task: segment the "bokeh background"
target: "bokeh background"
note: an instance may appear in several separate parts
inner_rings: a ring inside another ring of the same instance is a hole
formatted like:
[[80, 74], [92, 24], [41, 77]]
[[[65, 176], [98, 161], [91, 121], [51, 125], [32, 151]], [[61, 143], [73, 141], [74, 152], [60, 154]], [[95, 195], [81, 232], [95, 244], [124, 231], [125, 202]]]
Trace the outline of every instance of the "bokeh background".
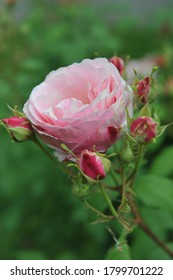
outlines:
[[[87, 1], [63, 0], [59, 1], [33, 0], [0, 0], [0, 118], [11, 116], [6, 104], [12, 106], [17, 105], [21, 110], [33, 87], [40, 83], [51, 70], [77, 62], [87, 57], [91, 58], [102, 56], [109, 58], [114, 55], [129, 57], [138, 61], [152, 61], [160, 66], [157, 74], [158, 86], [158, 98], [156, 105], [163, 125], [173, 120], [173, 5], [171, 0], [149, 1], [129, 0], [113, 1], [104, 0]], [[104, 224], [91, 224], [93, 217], [73, 195], [69, 178], [60, 172], [33, 143], [27, 142], [20, 144], [12, 143], [5, 131], [0, 127], [0, 259], [105, 259], [108, 248], [115, 246], [112, 237]], [[164, 135], [149, 149], [145, 166], [142, 171], [149, 176], [140, 183], [146, 186], [139, 194], [139, 203], [140, 209], [147, 222], [155, 233], [171, 247], [173, 247], [173, 131], [171, 126]], [[156, 246], [140, 229], [136, 228], [129, 238], [132, 259], [169, 259], [169, 256]], [[162, 176], [159, 180], [157, 176]]]

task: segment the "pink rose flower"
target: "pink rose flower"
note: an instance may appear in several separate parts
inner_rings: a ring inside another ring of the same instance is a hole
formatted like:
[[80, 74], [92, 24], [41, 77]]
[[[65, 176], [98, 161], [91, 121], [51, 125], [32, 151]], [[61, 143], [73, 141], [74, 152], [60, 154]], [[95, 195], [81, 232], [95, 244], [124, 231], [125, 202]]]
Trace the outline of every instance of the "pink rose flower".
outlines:
[[74, 154], [78, 155], [85, 149], [93, 151], [93, 145], [98, 152], [103, 152], [113, 144], [117, 140], [118, 140], [127, 124], [125, 106], [131, 115], [133, 114], [132, 93], [131, 89], [126, 83], [120, 75], [116, 67], [105, 58], [97, 58], [92, 60], [86, 59], [79, 63], [75, 63], [67, 67], [63, 67], [50, 73], [42, 83], [34, 88], [29, 99], [24, 106], [24, 112], [43, 141], [56, 150], [56, 154], [59, 160], [69, 159], [71, 155], [60, 147], [63, 142]]

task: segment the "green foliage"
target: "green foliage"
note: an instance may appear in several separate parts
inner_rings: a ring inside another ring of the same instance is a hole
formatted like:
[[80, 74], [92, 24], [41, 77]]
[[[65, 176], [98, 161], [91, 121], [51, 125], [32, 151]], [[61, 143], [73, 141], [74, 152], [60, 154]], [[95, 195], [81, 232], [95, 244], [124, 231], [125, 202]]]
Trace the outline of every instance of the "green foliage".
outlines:
[[[136, 180], [135, 187], [136, 198], [138, 199], [142, 216], [149, 227], [153, 232], [171, 248], [173, 248], [172, 238], [173, 224], [173, 218], [172, 220], [173, 212], [173, 202], [172, 198], [173, 194], [173, 182], [167, 178], [154, 175], [146, 175], [140, 177]], [[140, 228], [136, 228], [133, 233], [132, 237], [131, 252], [133, 259], [171, 259], [162, 249], [158, 249], [158, 247]]]
[[163, 149], [157, 157], [155, 157], [152, 163], [150, 170], [150, 172], [161, 176], [168, 176], [173, 177], [173, 148], [172, 146], [168, 146]]
[[[173, 70], [171, 47], [173, 42], [172, 35], [172, 16], [166, 16], [172, 10], [160, 11], [153, 19], [149, 26], [141, 26], [137, 19], [128, 15], [124, 7], [111, 6], [106, 8], [78, 5], [66, 6], [43, 4], [39, 5], [34, 0], [31, 9], [23, 18], [15, 20], [15, 10], [2, 9], [0, 20], [0, 118], [6, 117], [10, 115], [6, 102], [12, 107], [16, 105], [22, 108], [33, 87], [40, 83], [50, 71], [88, 57], [104, 56], [108, 58], [115, 54], [137, 58], [150, 54], [164, 54], [169, 62], [167, 68], [160, 70], [157, 77], [161, 84], [165, 85]], [[127, 243], [121, 244], [121, 248], [114, 245], [114, 240], [107, 230], [104, 224], [89, 224], [98, 218], [85, 208], [82, 203], [73, 196], [71, 183], [68, 177], [63, 174], [30, 142], [20, 144], [12, 143], [1, 127], [0, 134], [0, 239], [0, 259], [101, 259], [105, 257], [108, 246], [112, 248], [107, 255], [106, 259], [129, 259], [131, 254], [132, 259], [168, 259], [167, 255], [160, 249], [137, 227], [129, 236], [130, 253]], [[171, 146], [173, 137], [172, 126], [167, 131], [167, 137], [163, 136], [149, 150], [148, 157], [149, 175], [137, 179], [135, 191], [139, 199], [139, 207], [144, 218], [154, 231], [158, 235], [172, 247], [173, 242], [171, 233], [173, 229], [172, 214], [173, 210], [173, 183], [166, 176], [172, 178], [173, 170], [173, 151]], [[167, 124], [173, 120], [173, 97], [170, 90], [166, 90], [167, 95], [163, 95], [165, 89], [161, 86], [157, 106], [162, 122]], [[93, 185], [93, 195], [89, 202], [101, 211], [105, 210], [105, 203]], [[166, 33], [161, 30], [165, 19], [170, 29]], [[109, 191], [109, 196], [117, 201], [118, 193]], [[113, 186], [112, 179], [108, 176], [104, 182]], [[114, 231], [118, 236], [121, 230], [116, 223]], [[157, 177], [150, 174], [160, 175], [166, 177]]]
[[149, 207], [152, 207], [161, 209], [173, 212], [173, 199], [172, 201], [173, 193], [173, 182], [170, 180], [166, 178], [154, 175], [147, 175], [145, 176], [140, 176], [136, 181], [136, 190], [135, 188], [137, 198]]

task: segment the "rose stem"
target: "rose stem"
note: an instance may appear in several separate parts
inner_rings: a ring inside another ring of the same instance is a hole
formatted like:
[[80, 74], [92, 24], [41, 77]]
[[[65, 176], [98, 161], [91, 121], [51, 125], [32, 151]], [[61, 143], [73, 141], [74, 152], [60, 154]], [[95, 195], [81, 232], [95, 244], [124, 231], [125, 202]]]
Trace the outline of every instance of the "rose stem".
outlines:
[[114, 210], [114, 206], [113, 206], [111, 201], [107, 193], [106, 192], [104, 187], [102, 183], [100, 182], [99, 184], [101, 192], [110, 210], [112, 214], [115, 218], [118, 218], [118, 215], [115, 209]]
[[120, 210], [123, 206], [125, 202], [126, 198], [126, 188], [125, 173], [125, 168], [122, 168], [122, 196], [121, 203], [119, 207]]
[[84, 205], [95, 213], [99, 215], [101, 217], [105, 219], [109, 219], [113, 217], [112, 216], [108, 216], [104, 214], [92, 206], [85, 200], [84, 203]]
[[132, 173], [127, 179], [126, 183], [128, 183], [131, 179], [131, 184], [130, 182], [131, 187], [132, 187], [135, 177], [136, 174], [138, 170], [140, 162], [144, 153], [144, 145], [140, 143], [138, 145], [138, 154], [136, 162], [135, 167]]

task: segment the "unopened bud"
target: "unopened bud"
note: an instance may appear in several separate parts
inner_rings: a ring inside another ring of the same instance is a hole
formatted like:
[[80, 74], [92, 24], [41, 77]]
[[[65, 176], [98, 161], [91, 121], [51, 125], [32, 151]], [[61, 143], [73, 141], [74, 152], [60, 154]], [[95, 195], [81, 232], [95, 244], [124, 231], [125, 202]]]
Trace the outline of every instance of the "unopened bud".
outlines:
[[124, 165], [125, 165], [133, 161], [134, 157], [133, 151], [132, 150], [128, 142], [127, 143], [122, 149], [120, 152], [119, 156], [120, 162]]
[[147, 143], [154, 139], [157, 135], [157, 125], [155, 121], [151, 118], [146, 116], [143, 116], [139, 117], [135, 120], [132, 123], [130, 129], [131, 134], [135, 139], [137, 141], [141, 143]]
[[9, 118], [2, 119], [3, 125], [9, 133], [14, 141], [21, 142], [22, 142], [29, 139], [33, 133], [33, 131], [32, 127], [26, 118], [23, 117], [13, 116]]
[[86, 178], [89, 182], [93, 183], [96, 180], [101, 180], [106, 176], [110, 169], [111, 165], [110, 161], [106, 158], [100, 154], [98, 156], [98, 153], [89, 151], [88, 150], [84, 150], [81, 154], [79, 160], [79, 167], [82, 173]]
[[109, 62], [110, 62], [117, 68], [121, 76], [123, 74], [124, 70], [124, 62], [122, 58], [115, 56], [111, 58], [110, 57]]
[[151, 78], [148, 77], [144, 78], [144, 79], [137, 82], [136, 85], [136, 94], [138, 98], [139, 98], [142, 103], [146, 104], [148, 102], [148, 98], [150, 91], [151, 88], [150, 79]]

